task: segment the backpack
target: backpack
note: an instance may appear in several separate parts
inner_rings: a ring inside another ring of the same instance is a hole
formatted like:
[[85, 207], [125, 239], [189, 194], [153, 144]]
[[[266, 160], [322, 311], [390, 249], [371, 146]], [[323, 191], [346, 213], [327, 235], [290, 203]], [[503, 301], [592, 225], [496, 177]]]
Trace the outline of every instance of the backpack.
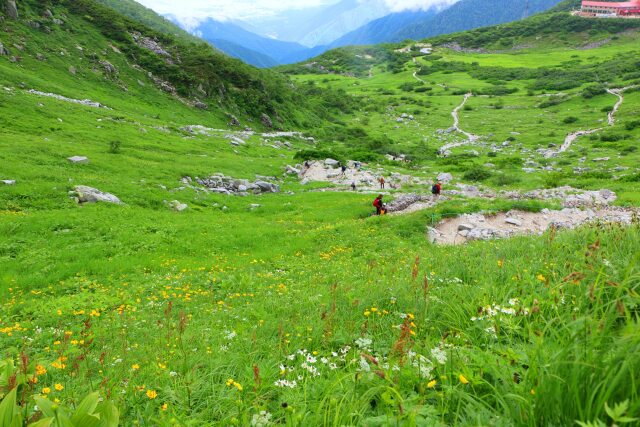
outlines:
[[431, 190], [432, 194], [437, 194], [438, 192], [438, 186], [435, 184], [433, 185]]

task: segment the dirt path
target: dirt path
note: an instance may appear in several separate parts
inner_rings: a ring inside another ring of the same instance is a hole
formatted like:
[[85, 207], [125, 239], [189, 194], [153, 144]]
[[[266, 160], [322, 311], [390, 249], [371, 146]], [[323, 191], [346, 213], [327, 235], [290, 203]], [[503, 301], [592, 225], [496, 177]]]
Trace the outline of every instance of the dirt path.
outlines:
[[443, 220], [434, 228], [429, 229], [429, 238], [433, 243], [455, 245], [475, 240], [486, 240], [508, 238], [519, 235], [539, 235], [551, 228], [562, 229], [572, 229], [587, 224], [596, 222], [615, 223], [629, 225], [638, 213], [636, 209], [609, 208], [594, 210], [575, 209], [556, 211], [544, 210], [538, 213], [514, 211], [492, 215], [468, 214], [453, 218]]
[[480, 138], [477, 135], [467, 132], [460, 128], [459, 112], [466, 104], [469, 98], [470, 98], [474, 95], [471, 93], [467, 93], [464, 97], [463, 102], [453, 110], [451, 114], [454, 120], [453, 129], [458, 132], [464, 135], [468, 139], [460, 142], [451, 143], [447, 144], [440, 148], [440, 154], [443, 154], [447, 151], [453, 148], [469, 144], [472, 144]]
[[[555, 157], [568, 150], [577, 139], [582, 136], [592, 134], [602, 130], [605, 128], [597, 128], [595, 129], [578, 131], [568, 134], [559, 149], [555, 150], [544, 150], [542, 153], [545, 158], [550, 158]], [[607, 89], [608, 93], [619, 98], [612, 110], [608, 114], [608, 125], [611, 126], [615, 125], [615, 116], [624, 102], [624, 92], [630, 89], [640, 87], [638, 86], [627, 86], [629, 87], [619, 88]]]

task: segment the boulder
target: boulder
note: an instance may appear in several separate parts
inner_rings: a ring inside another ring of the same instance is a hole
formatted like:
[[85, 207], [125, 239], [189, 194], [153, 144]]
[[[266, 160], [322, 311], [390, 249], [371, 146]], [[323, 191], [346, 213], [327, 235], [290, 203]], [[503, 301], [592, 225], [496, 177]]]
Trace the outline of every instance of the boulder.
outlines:
[[267, 193], [275, 193], [279, 192], [279, 188], [277, 185], [263, 181], [256, 181], [255, 184], [260, 190], [261, 191]]
[[76, 67], [72, 66], [69, 66], [68, 70], [70, 74], [75, 75], [76, 75], [77, 71]]
[[402, 211], [406, 209], [416, 203], [420, 202], [422, 199], [422, 197], [416, 194], [406, 194], [399, 196], [391, 202], [387, 204], [387, 208], [388, 212], [397, 212]]
[[324, 161], [324, 162], [326, 166], [331, 167], [337, 167], [340, 163], [340, 162], [334, 159], [329, 158]]
[[85, 164], [89, 163], [89, 159], [87, 157], [81, 156], [73, 156], [66, 159], [71, 163], [76, 164]]
[[1, 183], [8, 186], [12, 186], [16, 184], [16, 181], [14, 180], [0, 180]]
[[112, 194], [103, 192], [97, 189], [87, 186], [79, 185], [74, 188], [74, 192], [79, 204], [90, 203], [103, 202], [122, 205], [122, 203], [119, 198]]
[[112, 64], [109, 62], [105, 60], [100, 60], [99, 63], [107, 74], [117, 74], [118, 72], [117, 68]]
[[271, 128], [273, 127], [273, 123], [271, 119], [268, 115], [263, 113], [261, 116], [261, 120], [262, 124], [266, 127]]
[[17, 20], [18, 18], [18, 11], [15, 0], [6, 0], [5, 9], [7, 14], [10, 19]]
[[206, 110], [210, 107], [208, 105], [202, 102], [198, 101], [194, 103], [194, 107], [198, 109], [205, 110]]
[[0, 44], [0, 56], [8, 56], [10, 53], [4, 46], [1, 41]]
[[43, 17], [49, 19], [53, 18], [53, 16], [52, 12], [48, 9], [46, 9], [43, 14]]

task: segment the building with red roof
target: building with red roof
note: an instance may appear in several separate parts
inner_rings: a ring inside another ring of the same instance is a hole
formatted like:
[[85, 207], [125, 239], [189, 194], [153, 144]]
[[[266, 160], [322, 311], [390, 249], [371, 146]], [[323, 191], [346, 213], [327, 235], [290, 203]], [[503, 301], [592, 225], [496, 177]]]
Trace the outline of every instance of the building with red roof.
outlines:
[[625, 2], [592, 1], [586, 0], [582, 0], [582, 14], [597, 15], [605, 15], [628, 16], [640, 16], [640, 0], [633, 0]]

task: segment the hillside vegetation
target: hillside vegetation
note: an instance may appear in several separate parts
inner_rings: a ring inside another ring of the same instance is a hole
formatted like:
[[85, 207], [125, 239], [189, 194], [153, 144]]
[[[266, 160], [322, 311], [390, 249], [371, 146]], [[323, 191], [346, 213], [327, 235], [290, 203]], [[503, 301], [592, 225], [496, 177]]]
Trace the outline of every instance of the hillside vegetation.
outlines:
[[[341, 49], [279, 73], [253, 69], [199, 44], [183, 43], [89, 0], [32, 1], [19, 2], [19, 18], [0, 21], [0, 129], [0, 425], [40, 427], [346, 425], [468, 426], [633, 425], [640, 410], [640, 333], [640, 227], [637, 220], [640, 193], [638, 33], [625, 22], [610, 21], [597, 28], [569, 27], [558, 35], [539, 25], [541, 18], [572, 23], [563, 15], [525, 20], [507, 30], [503, 43], [496, 28], [434, 40], [434, 53], [424, 56], [413, 43]], [[603, 221], [568, 230], [561, 224], [542, 233], [452, 246], [430, 243], [431, 231], [461, 214], [527, 213], [548, 216], [585, 190], [615, 190], [614, 206], [583, 205], [565, 212], [630, 213], [626, 225]], [[379, 190], [394, 203], [409, 196], [428, 201], [414, 210], [372, 218], [372, 200]], [[354, 192], [335, 164], [349, 165], [346, 174], [387, 178], [387, 189], [360, 180]], [[554, 188], [570, 184], [561, 197], [525, 197], [527, 190]], [[431, 181], [449, 173], [441, 198], [431, 196]], [[100, 190], [108, 202], [91, 203], [86, 186]], [[327, 171], [328, 180], [313, 179], [312, 171]]]

